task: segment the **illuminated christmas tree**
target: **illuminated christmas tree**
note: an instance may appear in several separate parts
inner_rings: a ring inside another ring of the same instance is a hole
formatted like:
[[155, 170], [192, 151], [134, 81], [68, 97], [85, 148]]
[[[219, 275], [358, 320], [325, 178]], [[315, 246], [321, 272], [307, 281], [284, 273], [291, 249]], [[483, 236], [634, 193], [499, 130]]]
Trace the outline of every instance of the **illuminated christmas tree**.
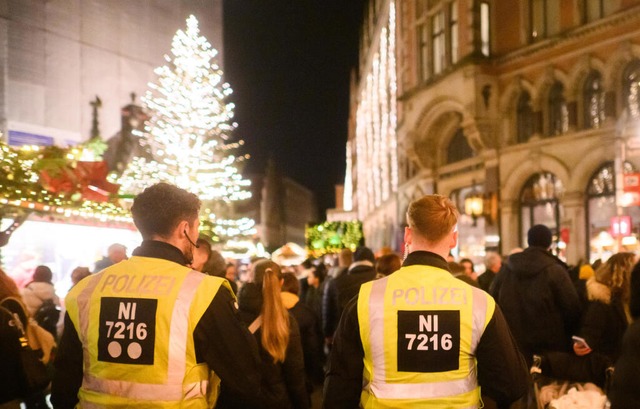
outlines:
[[135, 195], [151, 184], [161, 181], [169, 182], [196, 194], [204, 202], [205, 222], [211, 222], [210, 231], [219, 232], [215, 235], [224, 241], [230, 236], [236, 237], [254, 233], [253, 221], [228, 219], [232, 202], [249, 198], [252, 194], [246, 189], [251, 183], [239, 174], [238, 165], [249, 156], [235, 156], [232, 152], [242, 145], [242, 141], [230, 143], [230, 137], [237, 124], [232, 122], [234, 105], [228, 99], [232, 92], [228, 83], [223, 82], [223, 72], [216, 62], [217, 52], [199, 32], [198, 21], [193, 15], [187, 19], [187, 31], [178, 30], [173, 38], [171, 56], [165, 56], [167, 63], [154, 71], [158, 76], [157, 82], [149, 84], [150, 89], [142, 100], [144, 107], [151, 116], [145, 128], [145, 133], [140, 135], [140, 143], [154, 159], [134, 158], [118, 181], [122, 185], [121, 192], [128, 195]]

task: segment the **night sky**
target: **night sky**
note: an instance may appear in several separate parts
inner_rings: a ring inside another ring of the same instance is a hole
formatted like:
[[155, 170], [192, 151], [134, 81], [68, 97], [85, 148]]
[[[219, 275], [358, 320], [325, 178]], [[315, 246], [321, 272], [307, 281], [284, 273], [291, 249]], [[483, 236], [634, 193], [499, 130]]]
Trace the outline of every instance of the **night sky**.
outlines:
[[349, 107], [349, 83], [351, 70], [357, 66], [358, 40], [364, 0], [224, 0], [224, 34], [225, 76], [234, 91], [231, 99], [235, 104], [235, 119], [239, 126], [235, 135], [245, 141], [243, 152], [252, 155], [243, 174], [264, 173], [268, 159], [273, 158], [278, 169], [285, 175], [315, 191], [322, 220], [326, 208], [334, 207], [334, 185], [344, 181], [345, 163], [345, 148]]

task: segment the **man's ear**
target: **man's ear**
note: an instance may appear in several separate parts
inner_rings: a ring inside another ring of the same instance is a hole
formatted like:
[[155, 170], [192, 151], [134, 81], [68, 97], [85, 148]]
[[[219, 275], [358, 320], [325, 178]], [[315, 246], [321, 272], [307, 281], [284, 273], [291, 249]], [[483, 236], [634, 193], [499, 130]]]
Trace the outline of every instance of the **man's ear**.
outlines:
[[181, 236], [185, 232], [189, 233], [190, 224], [186, 220], [182, 220], [184, 221], [179, 222], [178, 227], [178, 231]]
[[458, 242], [458, 232], [457, 230], [453, 232], [451, 236], [451, 240], [449, 244], [449, 248], [452, 249], [456, 247]]

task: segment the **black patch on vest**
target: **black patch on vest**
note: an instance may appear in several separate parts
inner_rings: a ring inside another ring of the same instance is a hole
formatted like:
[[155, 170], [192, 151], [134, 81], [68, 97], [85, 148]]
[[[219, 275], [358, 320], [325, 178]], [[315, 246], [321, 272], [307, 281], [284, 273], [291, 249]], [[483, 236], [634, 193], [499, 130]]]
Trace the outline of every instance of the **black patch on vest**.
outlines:
[[122, 298], [114, 297], [102, 297], [101, 302], [99, 324], [98, 355], [98, 361], [128, 364], [154, 365], [155, 334], [157, 299]]
[[413, 372], [428, 373], [452, 371], [459, 369], [460, 333], [460, 311], [447, 311], [437, 310], [433, 311], [397, 311], [397, 372]]

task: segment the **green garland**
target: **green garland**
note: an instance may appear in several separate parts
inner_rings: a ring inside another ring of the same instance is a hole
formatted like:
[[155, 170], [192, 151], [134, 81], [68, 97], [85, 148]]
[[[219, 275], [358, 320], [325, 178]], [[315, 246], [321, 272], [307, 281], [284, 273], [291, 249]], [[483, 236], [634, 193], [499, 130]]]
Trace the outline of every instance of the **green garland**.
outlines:
[[[40, 171], [45, 171], [55, 175], [72, 166], [75, 160], [68, 157], [73, 148], [65, 149], [54, 146], [40, 147], [36, 150], [15, 149], [0, 141], [0, 207], [10, 206], [21, 207], [40, 214], [52, 214], [65, 215], [82, 216], [86, 215], [116, 217], [127, 219], [131, 217], [129, 211], [115, 202], [107, 202], [101, 203], [82, 199], [80, 192], [62, 193], [50, 192], [43, 187], [40, 181]], [[94, 140], [92, 146], [96, 145]]]
[[361, 221], [339, 222], [328, 222], [306, 227], [305, 232], [306, 245], [309, 252], [315, 257], [330, 253], [336, 253], [345, 248], [350, 248], [353, 252], [361, 243], [363, 238], [362, 225]]

